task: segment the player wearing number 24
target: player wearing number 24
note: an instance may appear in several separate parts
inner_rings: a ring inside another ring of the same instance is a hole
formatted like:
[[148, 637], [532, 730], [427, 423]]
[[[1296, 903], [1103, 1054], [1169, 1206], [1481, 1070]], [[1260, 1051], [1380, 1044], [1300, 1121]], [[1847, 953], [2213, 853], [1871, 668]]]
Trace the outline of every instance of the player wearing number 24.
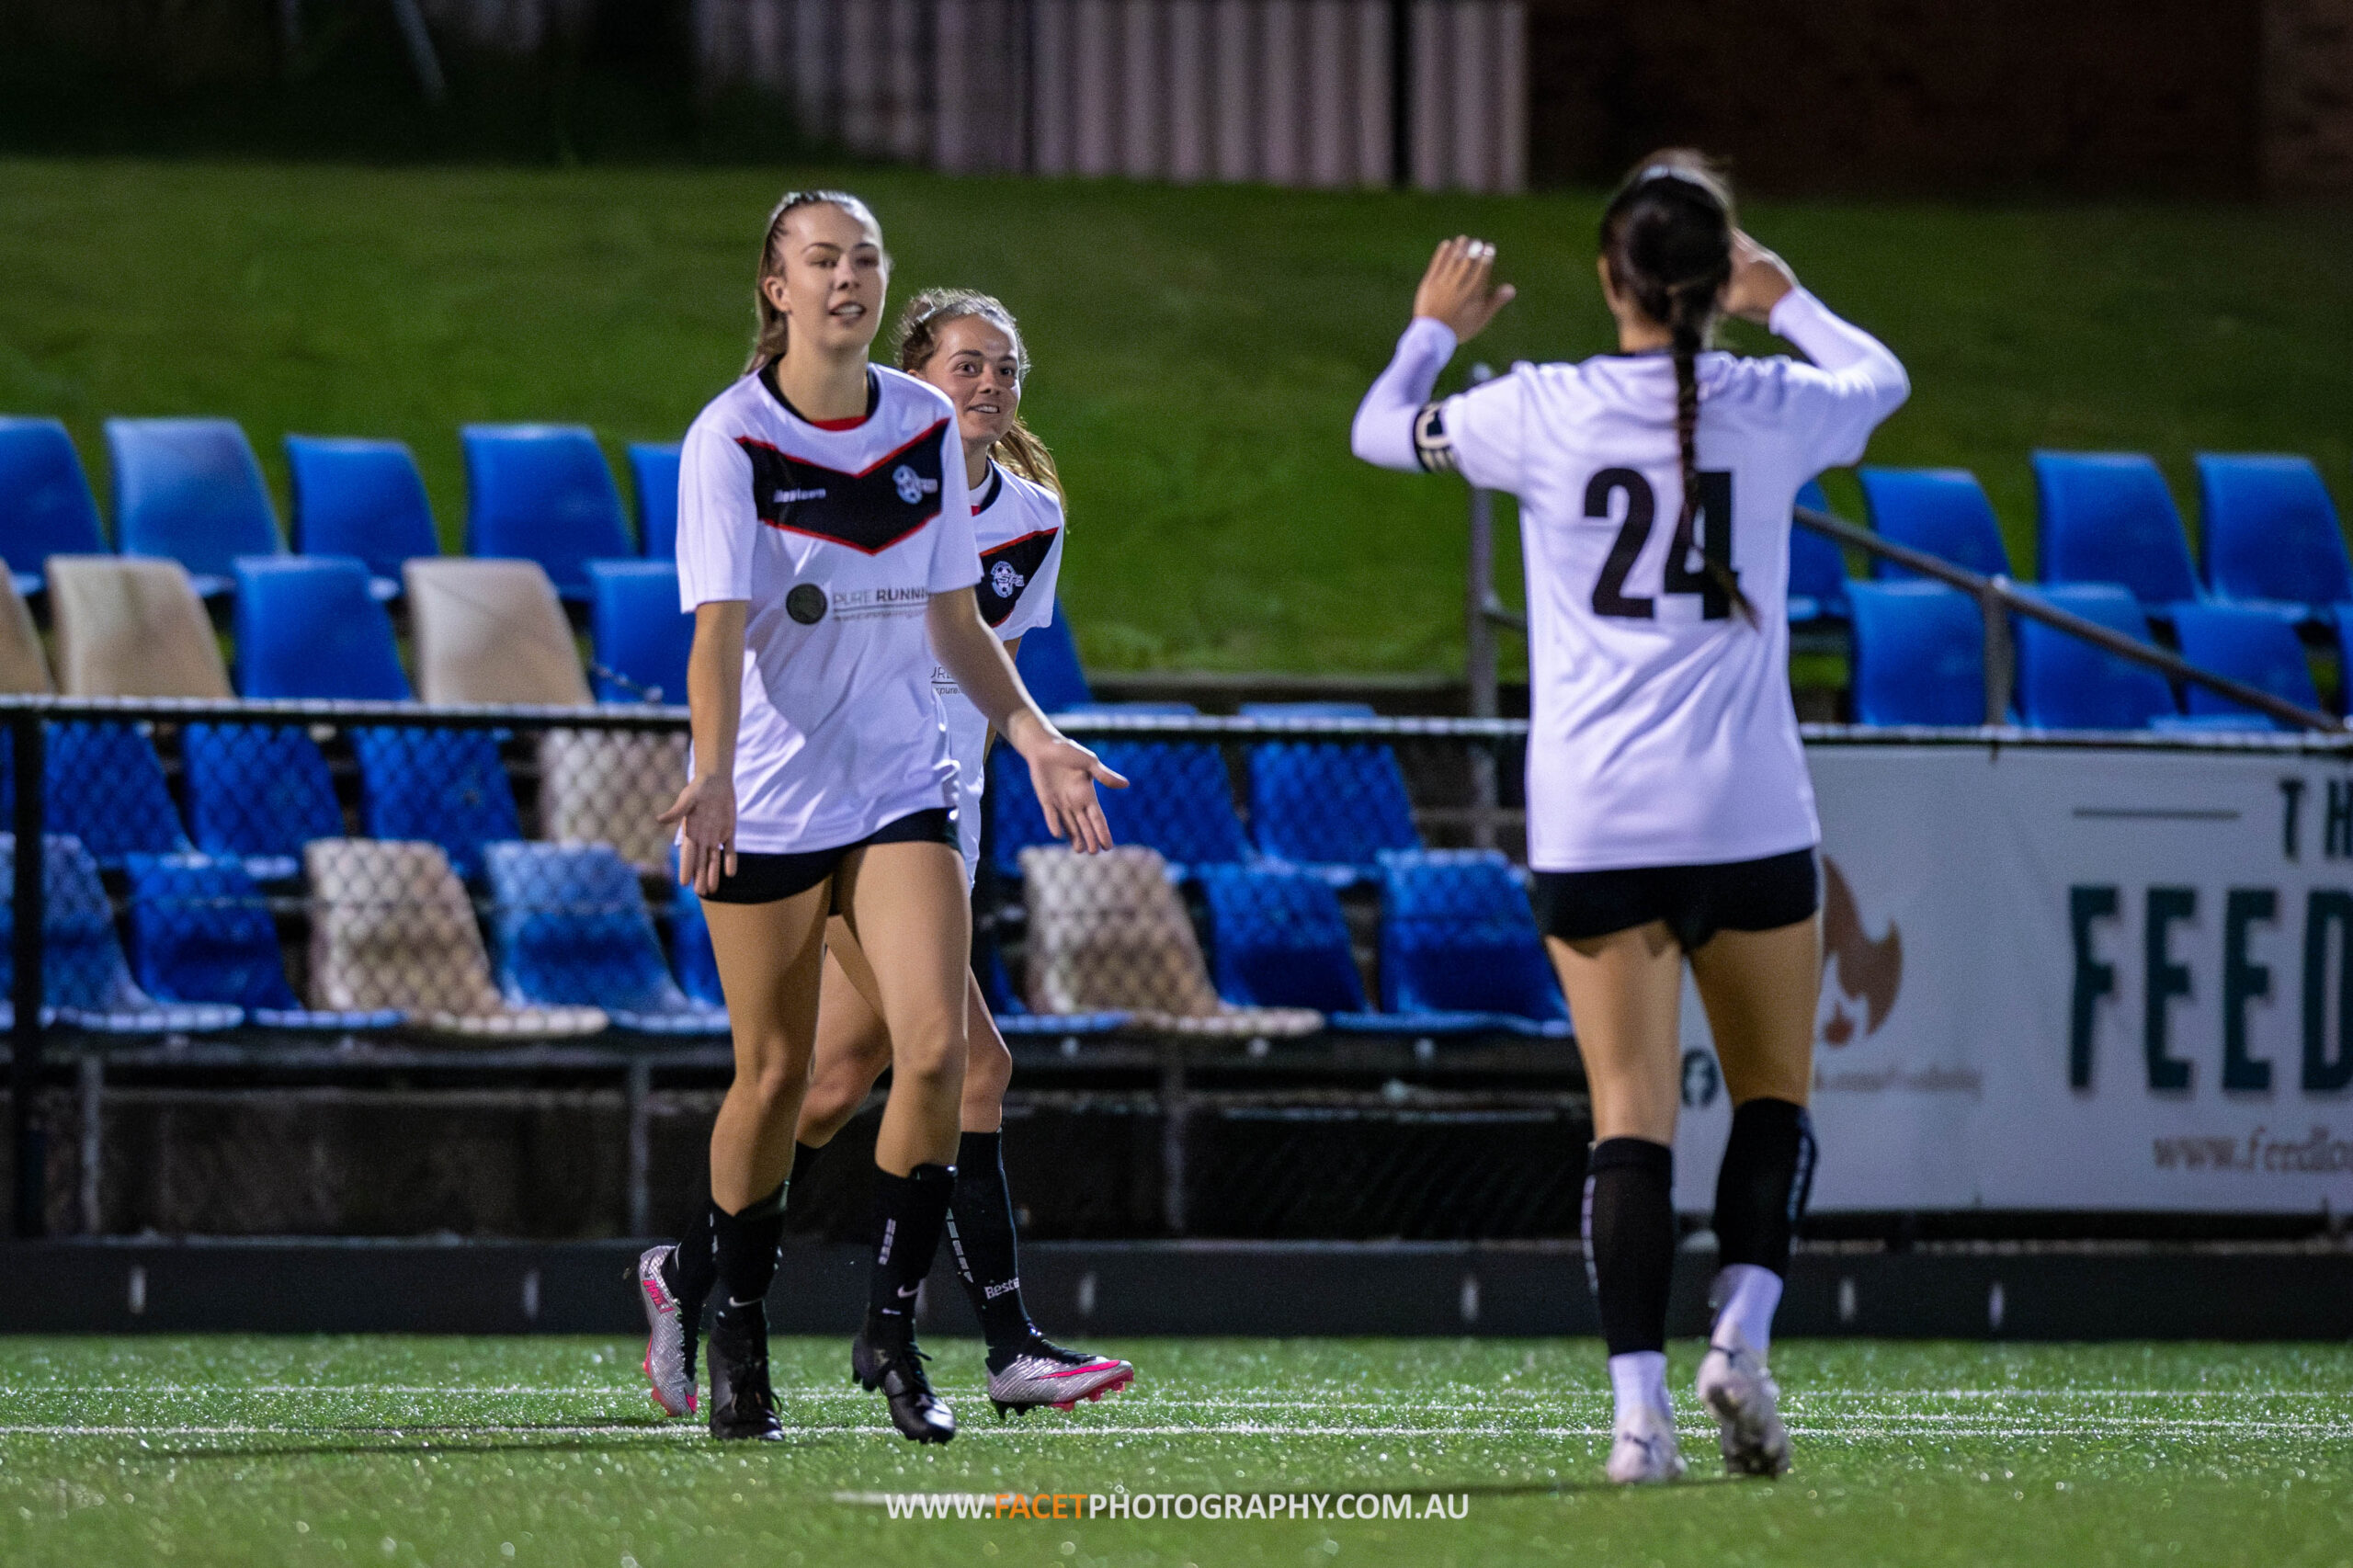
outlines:
[[[1717, 1319], [1698, 1385], [1733, 1473], [1779, 1475], [1791, 1458], [1764, 1355], [1815, 1154], [1806, 1105], [1821, 963], [1816, 814], [1786, 676], [1788, 544], [1795, 492], [1824, 468], [1850, 463], [1909, 392], [1903, 367], [1879, 341], [1828, 312], [1777, 256], [1739, 230], [1725, 177], [1699, 153], [1670, 150], [1638, 165], [1604, 212], [1597, 267], [1620, 349], [1577, 363], [1530, 364], [1439, 402], [1431, 392], [1457, 345], [1483, 330], [1516, 291], [1494, 281], [1495, 246], [1463, 235], [1440, 243], [1414, 299], [1414, 318], [1356, 416], [1354, 451], [1385, 468], [1449, 472], [1519, 498], [1529, 610], [1532, 715], [1528, 757], [1529, 853], [1539, 919], [1577, 1026], [1596, 1119], [1585, 1205], [1588, 1253], [1617, 1409], [1608, 1475], [1621, 1483], [1669, 1481], [1684, 1472], [1665, 1382], [1664, 1335], [1675, 1244], [1672, 1152], [1681, 1074], [1678, 1011], [1687, 960], [1706, 1007], [1733, 1115], [1713, 1226], [1721, 1245]], [[1726, 313], [1768, 324], [1812, 362], [1710, 351], [1711, 329]]]

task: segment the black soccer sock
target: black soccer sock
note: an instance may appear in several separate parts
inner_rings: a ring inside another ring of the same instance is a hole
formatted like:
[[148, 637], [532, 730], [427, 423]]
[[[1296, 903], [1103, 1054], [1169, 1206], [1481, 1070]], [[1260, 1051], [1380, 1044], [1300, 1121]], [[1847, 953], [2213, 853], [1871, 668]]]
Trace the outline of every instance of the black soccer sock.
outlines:
[[954, 1166], [919, 1164], [904, 1178], [878, 1168], [874, 1179], [874, 1224], [876, 1249], [870, 1281], [870, 1323], [880, 1318], [880, 1326], [897, 1335], [911, 1335], [917, 1291], [931, 1266], [946, 1222], [955, 1184]]
[[1002, 1165], [1001, 1133], [964, 1131], [961, 1137], [955, 1187], [946, 1232], [956, 1266], [992, 1353], [1022, 1346], [1037, 1335], [1022, 1301], [1018, 1278], [1017, 1245], [1009, 1190]]
[[731, 1215], [713, 1206], [712, 1215], [716, 1282], [722, 1293], [720, 1307], [764, 1301], [777, 1271], [789, 1182], [780, 1184], [774, 1193]]
[[1720, 1172], [1713, 1221], [1722, 1267], [1747, 1263], [1786, 1277], [1795, 1225], [1805, 1210], [1815, 1159], [1815, 1142], [1806, 1108], [1777, 1098], [1756, 1098], [1737, 1106]]
[[684, 1310], [692, 1309], [699, 1322], [700, 1307], [709, 1298], [717, 1274], [715, 1227], [720, 1212], [715, 1204], [706, 1203], [695, 1222], [688, 1227], [676, 1244], [667, 1269], [667, 1282]]
[[813, 1146], [795, 1141], [792, 1174], [796, 1178], [805, 1178], [813, 1164], [824, 1152], [824, 1145]]
[[1672, 1150], [1646, 1139], [1621, 1137], [1597, 1142], [1591, 1153], [1583, 1204], [1588, 1274], [1609, 1356], [1663, 1350], [1676, 1239], [1672, 1195]]

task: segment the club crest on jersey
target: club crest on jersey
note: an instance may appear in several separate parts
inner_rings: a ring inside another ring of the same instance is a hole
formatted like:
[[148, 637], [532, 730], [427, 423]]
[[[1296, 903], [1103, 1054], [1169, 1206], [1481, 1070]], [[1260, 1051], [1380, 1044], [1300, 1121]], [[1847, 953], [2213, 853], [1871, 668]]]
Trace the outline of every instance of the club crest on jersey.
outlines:
[[744, 435], [734, 438], [751, 462], [755, 509], [764, 526], [837, 543], [869, 555], [878, 554], [916, 532], [938, 516], [944, 438], [949, 422], [943, 419], [857, 473], [837, 470], [790, 454], [772, 443]]
[[1002, 625], [1017, 605], [1022, 592], [1036, 574], [1053, 543], [1058, 529], [1049, 528], [1028, 534], [982, 551], [983, 576], [974, 592], [985, 623], [993, 628]]
[[923, 478], [912, 466], [903, 463], [893, 470], [891, 479], [901, 500], [910, 506], [918, 505], [925, 494], [937, 493], [940, 484], [937, 478]]

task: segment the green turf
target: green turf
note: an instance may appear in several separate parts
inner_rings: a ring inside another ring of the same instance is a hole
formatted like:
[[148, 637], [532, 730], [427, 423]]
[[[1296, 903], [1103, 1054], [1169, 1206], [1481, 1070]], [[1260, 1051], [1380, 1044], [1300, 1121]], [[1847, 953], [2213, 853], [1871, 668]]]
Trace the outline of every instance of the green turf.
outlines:
[[[1038, 364], [1029, 410], [1064, 461], [1074, 505], [1067, 592], [1086, 656], [1099, 666], [1414, 671], [1460, 667], [1462, 545], [1458, 486], [1370, 471], [1347, 454], [1347, 418], [1402, 323], [1413, 282], [1437, 235], [1466, 228], [1495, 236], [1523, 295], [1474, 353], [1494, 361], [1581, 355], [1606, 346], [1589, 256], [1597, 199], [1574, 193], [1523, 199], [951, 179], [899, 170], [416, 169], [0, 158], [0, 411], [63, 415], [104, 485], [98, 423], [108, 414], [227, 414], [244, 421], [283, 495], [278, 438], [287, 430], [398, 436], [415, 447], [447, 533], [463, 515], [456, 425], [472, 419], [587, 421], [610, 440], [673, 437], [742, 362], [753, 249], [768, 203], [786, 183], [841, 177], [872, 197], [898, 259], [897, 293], [948, 281], [1000, 290], [1027, 322]], [[1873, 446], [1876, 461], [1972, 466], [1989, 485], [2021, 566], [2031, 564], [2030, 447], [2121, 447], [2156, 453], [2195, 520], [2188, 457], [2198, 448], [2292, 449], [2313, 454], [2342, 494], [2353, 478], [2353, 396], [2342, 356], [2353, 335], [2353, 212], [2222, 206], [1959, 206], [1776, 202], [1747, 216], [1832, 302], [1885, 335], [1911, 366], [1916, 394]]]
[[[1598, 1483], [1609, 1403], [1590, 1341], [1154, 1341], [1125, 1347], [1143, 1369], [1138, 1388], [1098, 1404], [1000, 1426], [985, 1414], [970, 1343], [940, 1341], [938, 1374], [968, 1424], [950, 1447], [918, 1450], [886, 1432], [878, 1398], [847, 1389], [839, 1342], [784, 1341], [775, 1360], [790, 1440], [772, 1447], [714, 1446], [689, 1424], [657, 1422], [642, 1392], [635, 1343], [583, 1339], [0, 1339], [0, 1561], [18, 1567], [99, 1563], [633, 1564], [1031, 1563], [1201, 1564], [1779, 1563], [2334, 1564], [2353, 1561], [2353, 1346], [2043, 1346], [1793, 1342], [1777, 1351], [1799, 1463], [1779, 1484], [1713, 1477], [1709, 1432], [1688, 1399], [1681, 1413], [1695, 1480], [1670, 1490], [1625, 1494]], [[1405, 1492], [1468, 1499], [1465, 1518], [1407, 1523], [895, 1521], [862, 1494], [904, 1492], [1113, 1494]], [[1691, 1375], [1694, 1346], [1675, 1346], [1677, 1385]]]

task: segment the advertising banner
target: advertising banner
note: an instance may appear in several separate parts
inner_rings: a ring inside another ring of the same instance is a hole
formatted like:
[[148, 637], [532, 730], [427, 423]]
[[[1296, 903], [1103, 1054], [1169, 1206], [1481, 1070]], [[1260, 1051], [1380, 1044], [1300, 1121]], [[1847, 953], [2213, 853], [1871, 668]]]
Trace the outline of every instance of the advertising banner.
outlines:
[[[2353, 1207], [2353, 767], [2343, 757], [2273, 753], [2044, 746], [1814, 745], [1808, 752], [1822, 813], [1825, 969], [1816, 1023], [1813, 1109], [1820, 1145], [1814, 1210], [2022, 1209], [2313, 1212]], [[1687, 979], [1682, 1118], [1677, 1142], [1676, 1199], [1685, 1212], [1708, 1210], [1731, 1112], [1700, 1002]]]

